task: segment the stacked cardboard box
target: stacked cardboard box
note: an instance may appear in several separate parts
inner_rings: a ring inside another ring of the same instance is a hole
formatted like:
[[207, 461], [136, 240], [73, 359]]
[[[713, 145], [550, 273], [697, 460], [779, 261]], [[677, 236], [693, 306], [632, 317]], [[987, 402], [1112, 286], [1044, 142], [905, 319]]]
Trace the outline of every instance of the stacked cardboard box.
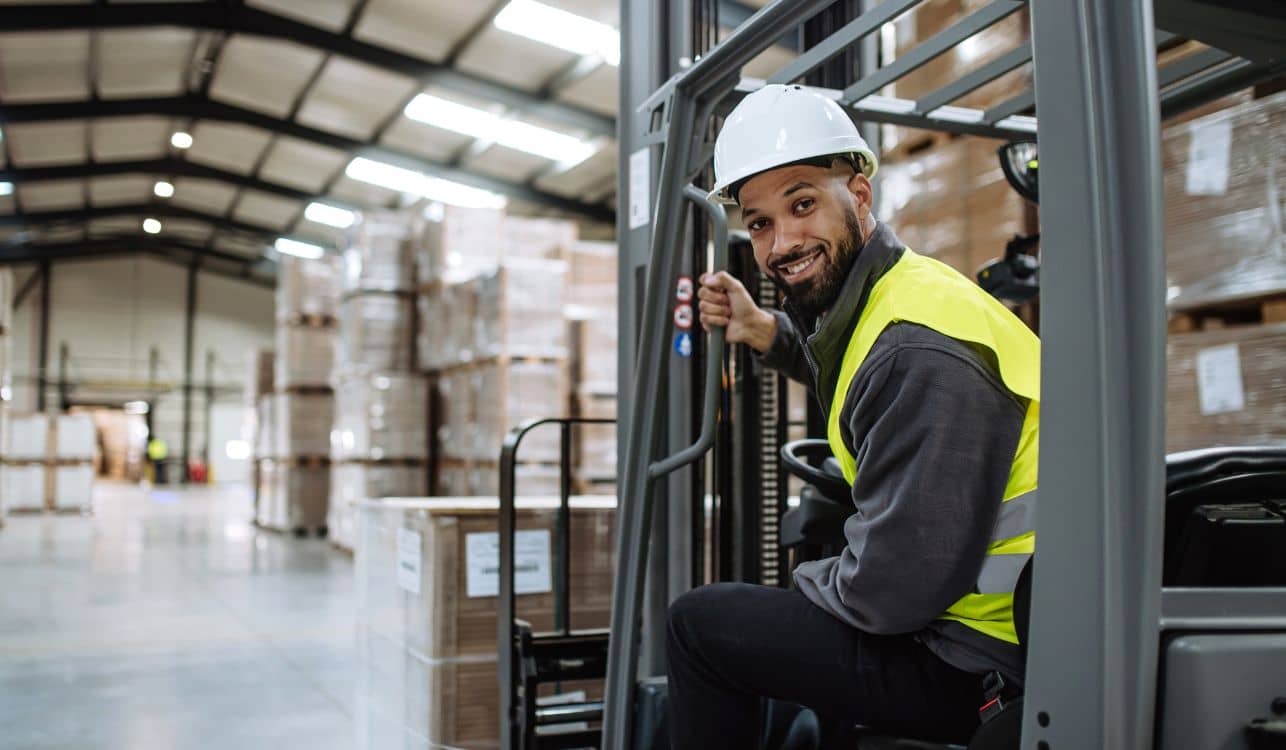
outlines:
[[[569, 333], [574, 417], [615, 420], [617, 403], [618, 323], [617, 316], [617, 245], [605, 242], [578, 242], [571, 247], [568, 256], [569, 271], [567, 316], [570, 322]], [[615, 494], [617, 436], [615, 424], [587, 424], [576, 427], [573, 434], [577, 491], [588, 494]]]
[[97, 434], [92, 417], [85, 413], [56, 415], [36, 413], [9, 415], [6, 442], [8, 450], [3, 462], [3, 492], [10, 511], [87, 511], [91, 506], [95, 456], [97, 452]]
[[339, 342], [335, 364], [336, 408], [329, 451], [334, 467], [331, 481], [329, 525], [334, 542], [343, 548], [354, 548], [355, 503], [369, 497], [422, 496], [430, 490], [430, 380], [416, 370], [416, 224], [406, 212], [372, 212], [362, 215], [352, 233], [352, 241], [345, 253], [340, 308]]
[[[325, 532], [329, 481], [329, 430], [334, 411], [334, 397], [330, 382], [334, 357], [339, 269], [333, 258], [316, 259], [282, 258], [276, 303], [277, 328], [272, 391], [263, 391], [263, 375], [256, 377], [256, 454], [258, 461], [256, 520], [264, 528], [300, 533]], [[255, 358], [261, 369], [266, 358], [262, 355]]]
[[[498, 575], [497, 503], [494, 498], [365, 501], [359, 505], [361, 541], [357, 551], [359, 664], [356, 715], [359, 748], [417, 747], [495, 748], [497, 743], [496, 626]], [[614, 502], [609, 498], [572, 498], [570, 531], [570, 626], [575, 629], [606, 627], [610, 620]], [[517, 580], [517, 616], [532, 623], [537, 633], [554, 627], [556, 501], [531, 498], [518, 501], [518, 559], [531, 569]], [[596, 696], [595, 686], [576, 686]]]

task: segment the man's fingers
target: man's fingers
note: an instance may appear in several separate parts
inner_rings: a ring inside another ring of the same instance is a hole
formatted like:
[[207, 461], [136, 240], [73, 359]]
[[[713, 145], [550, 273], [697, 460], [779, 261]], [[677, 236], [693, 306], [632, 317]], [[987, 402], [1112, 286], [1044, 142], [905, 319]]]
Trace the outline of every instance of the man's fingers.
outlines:
[[732, 312], [730, 305], [726, 304], [722, 304], [716, 301], [701, 301], [699, 304], [699, 309], [702, 313], [715, 314], [730, 318]]
[[697, 295], [699, 299], [704, 300], [728, 302], [728, 294], [721, 290], [715, 289], [710, 287], [702, 286], [698, 291]]
[[699, 319], [706, 331], [709, 331], [711, 326], [727, 326], [731, 320], [726, 316], [713, 313], [706, 313], [702, 312]]

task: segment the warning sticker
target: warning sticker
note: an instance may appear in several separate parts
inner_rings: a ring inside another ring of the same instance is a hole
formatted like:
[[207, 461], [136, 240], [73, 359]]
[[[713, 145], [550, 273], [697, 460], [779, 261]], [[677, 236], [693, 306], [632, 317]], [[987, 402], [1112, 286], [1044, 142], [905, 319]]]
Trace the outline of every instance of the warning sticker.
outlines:
[[693, 307], [689, 304], [685, 303], [681, 303], [675, 307], [674, 314], [674, 323], [676, 327], [682, 330], [687, 330], [691, 328], [693, 323], [694, 317]]
[[676, 299], [680, 302], [690, 302], [694, 299], [695, 287], [693, 279], [688, 275], [678, 277], [676, 288]]

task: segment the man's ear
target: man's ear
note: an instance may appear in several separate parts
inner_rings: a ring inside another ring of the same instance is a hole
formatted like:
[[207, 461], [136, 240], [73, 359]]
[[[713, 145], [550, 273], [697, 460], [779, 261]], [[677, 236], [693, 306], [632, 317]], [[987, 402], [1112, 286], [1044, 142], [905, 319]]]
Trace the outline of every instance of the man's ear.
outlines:
[[860, 219], [864, 219], [867, 214], [871, 211], [873, 203], [873, 188], [868, 179], [860, 172], [856, 172], [848, 179], [847, 189], [858, 205], [857, 213]]

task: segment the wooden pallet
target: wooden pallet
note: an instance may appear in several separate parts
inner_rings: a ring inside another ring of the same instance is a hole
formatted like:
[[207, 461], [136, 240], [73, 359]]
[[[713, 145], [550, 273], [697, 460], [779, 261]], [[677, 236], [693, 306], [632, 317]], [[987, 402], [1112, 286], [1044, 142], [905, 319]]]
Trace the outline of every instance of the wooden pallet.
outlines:
[[296, 313], [283, 317], [280, 321], [283, 325], [291, 327], [315, 327], [328, 328], [337, 326], [338, 322], [336, 316], [325, 314], [314, 314]]
[[1196, 331], [1213, 330], [1237, 326], [1286, 322], [1286, 294], [1282, 294], [1248, 300], [1231, 302], [1186, 310], [1170, 314], [1167, 330], [1171, 333], [1184, 333]]

